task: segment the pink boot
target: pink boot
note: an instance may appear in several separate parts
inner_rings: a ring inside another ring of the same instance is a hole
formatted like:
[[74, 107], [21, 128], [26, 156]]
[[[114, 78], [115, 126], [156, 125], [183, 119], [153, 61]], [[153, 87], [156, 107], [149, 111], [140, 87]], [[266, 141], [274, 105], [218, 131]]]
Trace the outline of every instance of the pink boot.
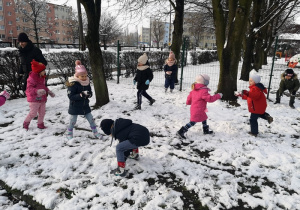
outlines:
[[25, 122], [24, 120], [23, 124], [23, 128], [27, 130], [29, 129], [29, 126], [30, 122]]
[[44, 123], [41, 123], [36, 126], [40, 129], [46, 129], [48, 127], [45, 127]]

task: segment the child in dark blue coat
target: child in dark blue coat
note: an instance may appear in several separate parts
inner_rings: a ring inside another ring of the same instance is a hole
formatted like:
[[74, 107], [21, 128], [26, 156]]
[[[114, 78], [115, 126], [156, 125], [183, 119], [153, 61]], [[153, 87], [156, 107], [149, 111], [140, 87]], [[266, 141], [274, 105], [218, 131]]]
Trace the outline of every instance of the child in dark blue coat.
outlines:
[[170, 87], [170, 92], [172, 93], [174, 88], [177, 72], [178, 70], [177, 61], [173, 52], [171, 51], [168, 58], [165, 62], [164, 70], [165, 74], [165, 91], [166, 93], [169, 87]]
[[70, 100], [68, 113], [70, 114], [70, 122], [68, 128], [67, 138], [72, 140], [73, 136], [73, 129], [76, 123], [78, 115], [84, 115], [86, 119], [87, 119], [89, 123], [93, 133], [96, 138], [102, 138], [102, 136], [97, 130], [89, 105], [89, 100], [92, 96], [92, 92], [89, 80], [87, 76], [87, 71], [80, 61], [76, 59], [75, 66], [76, 64], [74, 76], [69, 78], [66, 84], [68, 88], [68, 96]]
[[116, 147], [116, 152], [118, 164], [117, 168], [111, 171], [111, 175], [112, 174], [119, 176], [125, 177], [127, 173], [127, 170], [125, 170], [125, 162], [128, 157], [137, 160], [139, 157], [139, 152], [138, 147], [148, 145], [150, 141], [150, 136], [149, 132], [147, 128], [141, 125], [132, 122], [132, 120], [128, 119], [119, 118], [114, 121], [110, 119], [106, 119], [102, 120], [100, 126], [103, 131], [106, 135], [110, 135], [114, 138], [119, 140], [119, 144]]

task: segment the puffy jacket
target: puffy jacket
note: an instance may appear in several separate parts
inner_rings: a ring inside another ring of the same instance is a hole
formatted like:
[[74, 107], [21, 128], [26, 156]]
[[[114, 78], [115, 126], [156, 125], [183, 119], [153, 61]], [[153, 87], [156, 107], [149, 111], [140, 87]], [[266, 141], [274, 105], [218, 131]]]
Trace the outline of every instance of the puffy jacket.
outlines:
[[149, 144], [150, 140], [150, 136], [149, 132], [147, 128], [143, 126], [138, 124], [132, 123], [132, 121], [133, 120], [120, 118], [115, 120], [114, 125], [111, 131], [112, 131], [112, 136], [120, 142], [127, 140], [128, 140], [133, 144], [137, 146], [144, 146]]
[[194, 90], [191, 91], [187, 98], [186, 105], [191, 105], [190, 112], [190, 121], [197, 122], [201, 122], [207, 119], [208, 118], [206, 114], [207, 106], [207, 102], [214, 102], [222, 97], [218, 94], [211, 96], [208, 92], [210, 89], [205, 86], [206, 85], [196, 83], [194, 86]]
[[[47, 96], [49, 89], [46, 87], [45, 82], [45, 77], [41, 77], [38, 73], [32, 72], [30, 72], [27, 81], [27, 86], [26, 91], [27, 101], [30, 102], [43, 102], [47, 101]], [[37, 90], [39, 89], [44, 89], [46, 92], [46, 94], [42, 96], [38, 96], [37, 94]]]
[[291, 92], [297, 92], [299, 88], [300, 84], [299, 86], [299, 81], [297, 76], [298, 75], [294, 73], [294, 76], [290, 79], [289, 80], [285, 79], [285, 75], [284, 74], [286, 73], [282, 73], [281, 75], [281, 79], [279, 87], [279, 93], [282, 94], [285, 90], [289, 90]]
[[34, 58], [37, 62], [40, 62], [44, 64], [46, 67], [47, 63], [40, 49], [34, 46], [32, 42], [30, 40], [24, 48], [19, 47], [20, 66], [19, 71], [20, 78], [19, 78], [22, 83], [23, 83], [22, 90], [26, 91], [26, 81], [28, 77], [29, 73], [32, 69], [31, 68], [31, 63]]
[[146, 85], [145, 83], [148, 79], [151, 82], [153, 78], [153, 74], [151, 69], [150, 68], [150, 67], [144, 69], [142, 67], [144, 67], [143, 65], [141, 68], [138, 67], [134, 80], [137, 81], [137, 89], [142, 90], [147, 90], [149, 87], [149, 85]]
[[[178, 68], [177, 64], [175, 64], [171, 66], [170, 66], [166, 64], [164, 67], [165, 77], [166, 78], [175, 79], [177, 74]], [[166, 74], [167, 71], [172, 71], [171, 75]]]
[[91, 98], [92, 96], [92, 92], [91, 87], [90, 85], [84, 86], [80, 84], [80, 83], [76, 81], [74, 81], [65, 84], [68, 86], [68, 97], [70, 101], [69, 102], [69, 108], [68, 113], [71, 115], [85, 115], [91, 112], [91, 110], [89, 104], [89, 99], [87, 98], [81, 97], [80, 94], [83, 91], [89, 91], [90, 95]]
[[249, 87], [250, 90], [248, 96], [244, 95], [243, 96], [242, 98], [246, 100], [247, 100], [248, 108], [249, 112], [256, 114], [264, 114], [266, 109], [267, 105], [265, 94], [267, 94], [267, 90], [262, 83], [258, 83]]

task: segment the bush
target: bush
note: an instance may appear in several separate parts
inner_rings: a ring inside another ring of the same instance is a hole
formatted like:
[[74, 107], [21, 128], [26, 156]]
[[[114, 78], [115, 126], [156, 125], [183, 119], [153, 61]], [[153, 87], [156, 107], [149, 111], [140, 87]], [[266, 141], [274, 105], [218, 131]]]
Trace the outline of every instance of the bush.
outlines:
[[219, 60], [218, 59], [217, 55], [217, 51], [213, 50], [208, 50], [206, 51], [196, 51], [190, 52], [191, 59], [191, 63], [192, 65], [203, 64], [215, 61]]

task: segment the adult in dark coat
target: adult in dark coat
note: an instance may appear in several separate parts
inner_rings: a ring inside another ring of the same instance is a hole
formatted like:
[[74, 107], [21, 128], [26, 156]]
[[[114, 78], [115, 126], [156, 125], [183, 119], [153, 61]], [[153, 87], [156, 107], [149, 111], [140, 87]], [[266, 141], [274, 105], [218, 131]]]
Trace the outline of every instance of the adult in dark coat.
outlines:
[[118, 164], [117, 168], [111, 171], [111, 173], [117, 176], [126, 176], [127, 171], [125, 169], [125, 163], [127, 158], [136, 159], [136, 161], [139, 157], [138, 147], [148, 145], [150, 141], [150, 136], [149, 132], [147, 128], [141, 125], [132, 122], [132, 120], [128, 119], [119, 118], [114, 121], [110, 119], [106, 119], [102, 120], [100, 126], [103, 131], [106, 135], [112, 135], [112, 140], [114, 138], [119, 140], [119, 144], [116, 147], [116, 152]]
[[137, 83], [137, 87], [138, 91], [137, 94], [137, 107], [136, 105], [135, 109], [141, 109], [142, 100], [142, 96], [146, 97], [149, 101], [150, 106], [151, 105], [155, 102], [155, 98], [154, 100], [151, 96], [150, 97], [146, 91], [149, 87], [149, 85], [153, 78], [153, 74], [151, 69], [150, 68], [147, 56], [145, 52], [143, 55], [139, 57], [138, 62], [138, 64], [136, 74], [133, 81], [134, 85]]
[[34, 46], [32, 42], [28, 37], [26, 33], [20, 33], [18, 37], [18, 41], [20, 46], [19, 48], [20, 66], [18, 74], [19, 74], [19, 80], [21, 87], [21, 88], [24, 92], [26, 89], [27, 83], [27, 79], [31, 70], [31, 63], [33, 59], [38, 62], [43, 63], [46, 67], [47, 63], [40, 49]]
[[282, 96], [284, 91], [287, 90], [290, 92], [290, 98], [289, 105], [291, 108], [295, 108], [294, 104], [295, 102], [295, 97], [296, 93], [299, 89], [300, 86], [299, 81], [297, 74], [292, 70], [294, 69], [288, 69], [283, 73], [281, 75], [281, 80], [279, 86], [279, 88], [276, 93], [276, 99], [275, 104], [280, 103], [281, 96]]

